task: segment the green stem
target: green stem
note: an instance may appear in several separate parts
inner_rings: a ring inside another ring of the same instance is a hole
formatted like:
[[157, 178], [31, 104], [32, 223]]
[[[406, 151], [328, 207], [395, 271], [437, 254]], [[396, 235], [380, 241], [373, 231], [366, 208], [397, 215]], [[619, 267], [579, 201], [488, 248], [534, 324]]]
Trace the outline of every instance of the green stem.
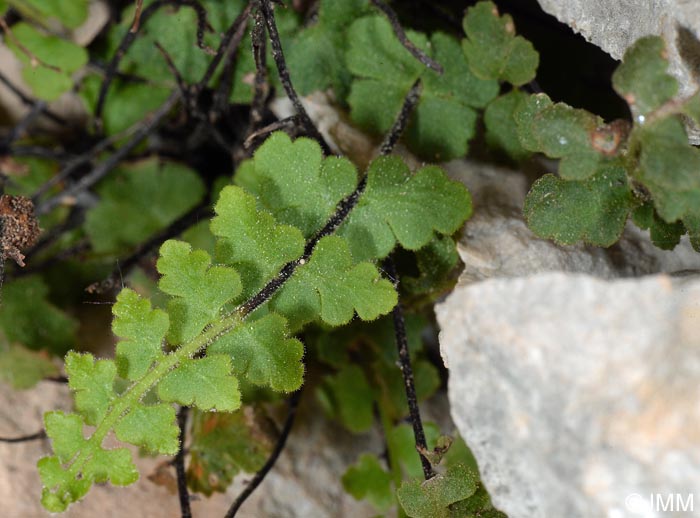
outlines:
[[192, 357], [219, 337], [231, 331], [243, 321], [239, 313], [235, 312], [228, 315], [218, 322], [211, 325], [193, 340], [170, 353], [140, 380], [133, 385], [124, 393], [118, 399], [109, 410], [71, 466], [69, 472], [75, 477], [80, 473], [86, 463], [101, 446], [107, 435], [121, 418], [128, 413], [135, 404], [142, 399], [145, 394], [172, 369], [176, 367], [182, 360]]

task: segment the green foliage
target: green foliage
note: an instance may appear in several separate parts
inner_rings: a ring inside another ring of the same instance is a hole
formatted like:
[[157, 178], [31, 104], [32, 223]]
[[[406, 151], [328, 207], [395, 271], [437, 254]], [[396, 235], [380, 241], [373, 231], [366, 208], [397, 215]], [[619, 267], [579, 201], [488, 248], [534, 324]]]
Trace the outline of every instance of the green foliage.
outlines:
[[77, 321], [53, 305], [48, 298], [49, 292], [46, 284], [39, 276], [27, 276], [2, 285], [2, 303], [0, 307], [0, 328], [9, 344], [19, 344], [31, 350], [45, 350], [55, 354], [62, 354], [75, 345], [75, 335], [78, 326]]
[[690, 213], [694, 213], [700, 205], [700, 176], [697, 172], [700, 168], [700, 150], [689, 145], [686, 133], [680, 120], [674, 117], [668, 117], [638, 129], [638, 136], [641, 149], [638, 169], [636, 175], [650, 191], [654, 199], [654, 204], [660, 216], [666, 221], [670, 223]]
[[338, 233], [349, 241], [354, 259], [361, 260], [386, 257], [395, 246], [397, 241], [407, 250], [417, 250], [428, 244], [436, 233], [449, 235], [453, 234], [472, 213], [471, 196], [463, 185], [450, 181], [442, 169], [432, 166], [423, 167], [412, 175], [405, 163], [396, 157], [380, 157], [371, 164], [367, 173], [367, 185], [365, 193], [358, 205]]
[[603, 125], [602, 120], [586, 111], [574, 109], [563, 103], [553, 104], [544, 93], [531, 97], [522, 103], [514, 116], [521, 135], [528, 136], [522, 139], [523, 146], [530, 151], [542, 152], [548, 157], [561, 159], [559, 163], [559, 175], [566, 180], [583, 180], [593, 175], [603, 157], [594, 147], [594, 137], [598, 128]]
[[19, 390], [31, 388], [44, 378], [58, 375], [59, 371], [56, 365], [43, 353], [30, 350], [22, 346], [14, 344], [15, 345], [4, 345], [0, 346], [0, 380], [10, 384], [14, 388]]
[[394, 502], [394, 496], [391, 484], [391, 477], [380, 465], [377, 458], [370, 454], [362, 454], [357, 463], [346, 472], [341, 479], [344, 489], [357, 500], [367, 499], [374, 507], [383, 512], [388, 510]]
[[549, 174], [539, 179], [533, 186], [525, 202], [524, 212], [529, 226], [537, 235], [551, 239], [560, 244], [573, 244], [579, 241], [583, 241], [599, 246], [609, 246], [617, 241], [624, 227], [632, 202], [632, 196], [626, 181], [625, 171], [620, 165], [614, 163], [600, 166], [595, 174], [588, 179], [580, 181], [566, 181]]
[[632, 218], [635, 224], [642, 229], [648, 229], [653, 243], [658, 247], [665, 250], [672, 250], [680, 241], [681, 236], [687, 231], [681, 222], [668, 223], [661, 218], [650, 203], [645, 203], [634, 210]]
[[128, 166], [121, 167], [103, 181], [97, 189], [102, 201], [86, 214], [85, 229], [96, 252], [103, 253], [116, 253], [140, 243], [167, 226], [196, 205], [204, 196], [204, 187], [201, 181], [193, 171], [182, 165], [170, 162], [160, 163], [155, 159], [150, 159]]
[[349, 430], [355, 433], [365, 432], [371, 428], [374, 418], [373, 398], [374, 399], [373, 391], [362, 370], [358, 365], [346, 365], [335, 375], [327, 376], [319, 391], [319, 395], [324, 403], [328, 412], [335, 417]]
[[516, 124], [515, 115], [524, 103], [528, 102], [529, 96], [520, 90], [515, 89], [489, 103], [484, 113], [484, 121], [486, 128], [486, 140], [493, 147], [499, 148], [516, 161], [524, 160], [532, 154], [521, 144]]
[[306, 238], [314, 234], [335, 210], [338, 202], [353, 191], [357, 184], [357, 172], [351, 162], [344, 158], [332, 157], [324, 158], [318, 144], [310, 139], [300, 138], [293, 142], [285, 133], [277, 132], [270, 136], [256, 151], [253, 159], [242, 164], [234, 179], [235, 183], [255, 195], [264, 208], [272, 214], [278, 222], [298, 227]]
[[412, 518], [432, 518], [451, 517], [450, 506], [458, 502], [465, 500], [474, 495], [477, 489], [478, 476], [467, 467], [459, 465], [447, 470], [445, 474], [438, 474], [426, 481], [415, 480], [404, 483], [397, 491], [398, 499], [407, 515]]
[[168, 313], [171, 318], [168, 339], [170, 343], [177, 344], [191, 340], [201, 332], [205, 325], [216, 319], [224, 304], [237, 297], [242, 289], [240, 276], [234, 268], [218, 265], [212, 266], [209, 254], [202, 250], [192, 250], [189, 244], [180, 241], [168, 240], [161, 246], [157, 269], [162, 276], [159, 285], [160, 289], [173, 297], [168, 305]]
[[[73, 87], [72, 74], [84, 66], [88, 60], [88, 54], [84, 49], [73, 43], [58, 37], [46, 34], [24, 22], [19, 22], [12, 27], [13, 38], [8, 38], [8, 45], [15, 55], [23, 64], [22, 76], [36, 97], [49, 101], [56, 99]], [[21, 43], [21, 47], [16, 44]]]
[[318, 7], [318, 15], [316, 23], [297, 32], [290, 41], [287, 53], [287, 61], [292, 73], [292, 81], [299, 93], [303, 95], [332, 87], [338, 98], [343, 99], [347, 96], [351, 79], [345, 60], [345, 50], [350, 42], [346, 31], [353, 21], [368, 11], [368, 0], [321, 0]]
[[[307, 139], [290, 140], [286, 135], [274, 134], [261, 146], [238, 179], [241, 187], [225, 186], [215, 207], [216, 216], [211, 224], [219, 264], [214, 264], [206, 250], [193, 250], [190, 244], [170, 239], [161, 246], [157, 267], [160, 274], [159, 290], [167, 296], [166, 310], [153, 308], [151, 303], [128, 288], [120, 293], [113, 308], [115, 334], [120, 337], [115, 360], [97, 360], [90, 354], [69, 353], [65, 362], [77, 414], [53, 416], [51, 436], [56, 454], [41, 460], [39, 466], [45, 487], [43, 501], [48, 510], [58, 513], [85, 494], [92, 483], [107, 480], [132, 483], [133, 466], [119, 450], [105, 450], [101, 443], [112, 430], [118, 439], [157, 453], [173, 455], [179, 448], [173, 402], [204, 410], [233, 411], [241, 406], [240, 381], [285, 392], [297, 390], [303, 381], [303, 345], [288, 334], [315, 320], [335, 327], [349, 322], [356, 313], [362, 320], [372, 320], [391, 311], [398, 299], [393, 284], [381, 277], [376, 265], [353, 258], [348, 242], [341, 236], [320, 237], [308, 259], [300, 259], [293, 274], [268, 305], [251, 313], [233, 306], [243, 292], [251, 294], [274, 278], [285, 264], [298, 259], [305, 247], [303, 236], [314, 235], [336, 209], [336, 204], [354, 190], [358, 179], [353, 165], [341, 158], [323, 158], [318, 144]], [[451, 234], [469, 214], [469, 195], [434, 168], [425, 168], [412, 176], [400, 161], [381, 159], [372, 164], [366, 204], [356, 210], [373, 210], [383, 217], [382, 227], [392, 228], [391, 249], [398, 242], [417, 247], [430, 242], [434, 231]], [[374, 389], [358, 366], [349, 366], [328, 382], [347, 425], [365, 428], [373, 419], [371, 404]], [[443, 215], [429, 197], [421, 197], [420, 189], [431, 189], [439, 203], [464, 203]], [[413, 212], [421, 204], [425, 220], [412, 231]], [[120, 200], [118, 185], [102, 193], [106, 201]], [[393, 208], [381, 205], [377, 192], [396, 197]], [[156, 210], [135, 203], [142, 221]], [[224, 478], [232, 476], [233, 468], [210, 467]], [[142, 171], [145, 185], [153, 185], [153, 168]], [[437, 375], [419, 392], [433, 391]], [[88, 438], [83, 437], [83, 425], [96, 427]], [[104, 215], [102, 219], [118, 219], [119, 209]], [[420, 374], [420, 362], [416, 365], [417, 379], [432, 379]], [[365, 398], [356, 396], [365, 383]], [[201, 485], [206, 492], [215, 485]], [[119, 455], [113, 464], [105, 460]]]
[[235, 476], [240, 472], [253, 473], [260, 469], [266, 460], [271, 450], [271, 444], [262, 416], [250, 407], [244, 407], [237, 413], [208, 413], [195, 411], [193, 416], [192, 433], [193, 441], [189, 447], [190, 455], [190, 462], [187, 473], [190, 489], [209, 495], [215, 492], [225, 492]]
[[631, 132], [617, 122], [607, 125], [590, 113], [552, 102], [546, 95], [535, 95], [520, 103], [514, 114], [521, 145], [529, 150], [541, 152], [552, 158], [561, 158], [558, 178], [547, 174], [534, 184], [526, 200], [525, 213], [529, 226], [538, 236], [553, 239], [560, 244], [571, 244], [580, 241], [600, 246], [609, 246], [617, 240], [631, 211], [635, 224], [650, 231], [652, 240], [660, 248], [673, 249], [687, 229], [691, 229], [691, 243], [700, 251], [696, 235], [700, 212], [700, 151], [688, 143], [688, 137], [680, 116], [698, 117], [700, 104], [697, 94], [682, 102], [674, 100], [678, 84], [666, 71], [668, 66], [664, 41], [658, 37], [644, 37], [631, 47], [613, 77], [614, 88], [628, 103], [634, 115], [634, 123]]
[[217, 214], [211, 222], [212, 233], [220, 238], [218, 242], [217, 258], [227, 264], [233, 265], [241, 275], [242, 282], [245, 289], [243, 296], [249, 296], [261, 289], [264, 281], [276, 273], [287, 263], [300, 257], [304, 249], [304, 238], [298, 228], [288, 225], [277, 225], [273, 216], [267, 212], [256, 208], [256, 199], [239, 187], [227, 186], [222, 190], [217, 207]]
[[209, 348], [211, 353], [225, 353], [232, 359], [234, 372], [256, 385], [268, 386], [277, 391], [291, 392], [302, 385], [304, 370], [301, 362], [304, 352], [303, 344], [297, 339], [286, 338], [288, 331], [287, 322], [282, 316], [273, 313], [250, 322], [244, 322], [227, 335], [223, 336]]
[[534, 79], [536, 70], [539, 63], [539, 57], [531, 43], [520, 36], [515, 36], [515, 28], [512, 18], [508, 15], [500, 16], [494, 3], [482, 1], [467, 10], [463, 23], [463, 28], [467, 38], [461, 43], [468, 60], [471, 71], [478, 77], [484, 79], [495, 79], [508, 82], [516, 86], [522, 85]]
[[424, 67], [403, 47], [394, 34], [388, 21], [378, 15], [358, 19], [349, 29], [349, 47], [346, 57], [350, 72], [355, 76], [348, 100], [353, 120], [363, 128], [375, 133], [384, 134], [390, 127], [414, 81], [421, 78], [423, 83], [422, 95], [406, 134], [409, 143], [416, 152], [425, 158], [446, 160], [464, 155], [467, 150], [467, 143], [475, 135], [476, 109], [483, 107], [498, 94], [498, 84], [494, 81], [479, 79], [472, 74], [456, 40], [442, 33], [435, 33], [430, 40], [422, 34], [407, 30], [407, 35], [412, 42], [442, 64], [445, 70], [443, 76]]
[[87, 18], [88, 12], [88, 0], [72, 0], [69, 2], [57, 2], [53, 0], [7, 0], [0, 3], [0, 14], [4, 11], [8, 4], [23, 15], [40, 22], [44, 23], [56, 20], [69, 29], [75, 29], [84, 23]]
[[649, 36], [640, 39], [625, 52], [622, 63], [615, 72], [612, 79], [614, 88], [627, 102], [635, 114], [637, 122], [643, 123], [648, 114], [673, 98], [678, 88], [676, 80], [667, 73], [668, 64], [665, 44], [662, 38], [655, 36]]

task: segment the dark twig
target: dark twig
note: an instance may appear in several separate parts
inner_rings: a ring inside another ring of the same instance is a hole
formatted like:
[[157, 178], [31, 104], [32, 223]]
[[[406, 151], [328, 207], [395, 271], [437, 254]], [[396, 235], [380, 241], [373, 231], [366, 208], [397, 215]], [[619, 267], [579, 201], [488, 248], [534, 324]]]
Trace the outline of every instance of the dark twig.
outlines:
[[[22, 103], [28, 106], [33, 106], [37, 103], [26, 95], [3, 74], [0, 71], [0, 82], [4, 84], [8, 89], [20, 99]], [[42, 109], [42, 115], [55, 122], [61, 125], [68, 125], [67, 121], [62, 117], [56, 114], [47, 108]]]
[[154, 44], [163, 57], [171, 73], [174, 77], [178, 86], [179, 91], [185, 105], [189, 106], [189, 92], [184, 80], [169, 53], [164, 49], [160, 43], [156, 41]]
[[32, 200], [36, 205], [39, 198], [54, 186], [67, 179], [79, 169], [81, 165], [91, 161], [104, 151], [120, 140], [134, 133], [140, 128], [141, 122], [138, 122], [125, 130], [100, 141], [91, 149], [85, 153], [70, 160], [61, 171], [42, 184], [32, 196]]
[[413, 111], [419, 100], [421, 91], [421, 82], [418, 78], [412, 86], [405, 99], [399, 114], [394, 124], [389, 132], [385, 137], [381, 145], [380, 150], [380, 155], [386, 155], [391, 153], [395, 145], [403, 133]]
[[313, 123], [301, 102], [297, 93], [293, 87], [282, 49], [279, 33], [276, 24], [273, 11], [270, 0], [260, 0], [260, 7], [263, 13], [266, 23], [272, 48], [272, 53], [281, 82], [288, 97], [292, 103], [299, 117], [302, 126], [308, 135], [318, 141], [322, 148], [325, 155], [332, 154], [330, 147]]
[[86, 292], [99, 294], [104, 293], [117, 287], [123, 289], [122, 278], [146, 256], [165, 241], [179, 235], [195, 223], [201, 219], [210, 219], [213, 215], [209, 207], [209, 200], [207, 199], [183, 215], [172, 223], [166, 228], [154, 235], [146, 241], [140, 244], [135, 251], [124, 259], [119, 261], [118, 265], [106, 279], [95, 283], [86, 288]]
[[16, 139], [22, 136], [22, 135], [39, 115], [46, 109], [47, 103], [44, 101], [36, 101], [30, 110], [12, 129], [2, 140], [0, 143], [0, 149], [5, 149], [11, 145]]
[[404, 47], [419, 61], [424, 65], [440, 74], [444, 72], [443, 67], [436, 61], [426, 54], [408, 39], [400, 22], [396, 14], [391, 7], [381, 0], [371, 0], [372, 4], [384, 13], [390, 23], [395, 34]]
[[[418, 405], [406, 333], [403, 309], [400, 300], [392, 312], [396, 341], [399, 358], [399, 367], [402, 373], [406, 395], [408, 402], [410, 419], [413, 429], [416, 448], [420, 458], [425, 479], [430, 479], [434, 474], [431, 464], [420, 452], [428, 450], [420, 412]], [[399, 279], [392, 256], [385, 260], [384, 265], [388, 275], [393, 280], [396, 291], [399, 292]]]
[[69, 160], [72, 156], [63, 151], [57, 151], [44, 147], [31, 145], [25, 146], [12, 146], [9, 150], [8, 154], [17, 157], [33, 157], [46, 159], [61, 162]]
[[273, 132], [281, 129], [293, 127], [298, 124], [298, 115], [293, 115], [291, 116], [274, 122], [249, 134], [243, 144], [244, 148], [249, 148], [253, 143], [253, 141], [262, 136], [265, 136]]
[[229, 47], [237, 48], [245, 33], [245, 29], [252, 6], [253, 0], [251, 0], [226, 31], [214, 56], [201, 80], [197, 84], [195, 91], [200, 92], [206, 87], [213, 76], [219, 64], [223, 58], [229, 51]]
[[[426, 480], [434, 475], [431, 464], [420, 452], [428, 450], [417, 400], [409, 351], [407, 341], [403, 309], [399, 299], [392, 313], [401, 372], [403, 377], [405, 390], [408, 402], [410, 418], [412, 424], [416, 446], [419, 455]], [[391, 130], [385, 138], [380, 150], [381, 155], [386, 155], [390, 153], [403, 132], [413, 110], [418, 102], [420, 93], [420, 80], [417, 80], [414, 84], [404, 100], [401, 110]], [[399, 279], [393, 259], [390, 255], [384, 263], [386, 272], [394, 284], [397, 294], [399, 294]]]
[[174, 462], [177, 478], [177, 483], [181, 514], [181, 518], [192, 518], [192, 514], [190, 504], [190, 498], [187, 486], [185, 467], [185, 453], [186, 427], [189, 408], [184, 406], [179, 409], [177, 416], [179, 431], [179, 440], [180, 446]]
[[246, 500], [257, 488], [274, 465], [285, 446], [288, 437], [291, 431], [295, 418], [302, 391], [301, 387], [290, 398], [288, 402], [288, 412], [280, 435], [270, 456], [262, 468], [258, 471], [245, 488], [232, 504], [224, 518], [233, 518]]
[[39, 432], [29, 435], [17, 437], [10, 438], [4, 437], [0, 437], [0, 443], [15, 443], [26, 442], [34, 440], [42, 439], [46, 437], [46, 434], [44, 430], [39, 431]]
[[37, 206], [34, 212], [38, 215], [44, 214], [65, 202], [71, 201], [78, 193], [91, 187], [100, 180], [119, 164], [141, 141], [149, 135], [168, 114], [179, 98], [179, 92], [173, 92], [160, 108], [145, 118], [140, 124], [139, 128], [128, 141], [106, 160], [100, 164], [68, 189]]
[[252, 32], [252, 41], [253, 53], [256, 67], [255, 84], [255, 91], [251, 106], [249, 135], [246, 141], [255, 133], [263, 119], [263, 112], [269, 89], [267, 81], [267, 69], [265, 27], [265, 21], [262, 11], [258, 10], [256, 13], [254, 26]]
[[156, 11], [166, 5], [172, 4], [178, 7], [186, 6], [195, 10], [198, 20], [197, 43], [200, 48], [204, 49], [208, 49], [204, 43], [203, 38], [203, 32], [206, 25], [206, 11], [202, 5], [196, 0], [156, 0], [141, 11], [137, 22], [136, 18], [131, 28], [125, 35], [119, 45], [114, 55], [108, 65], [105, 73], [105, 77], [101, 85], [95, 109], [95, 120], [98, 127], [101, 126], [101, 118], [108, 90], [115, 77], [120, 63], [135, 40], [138, 34], [138, 31]]

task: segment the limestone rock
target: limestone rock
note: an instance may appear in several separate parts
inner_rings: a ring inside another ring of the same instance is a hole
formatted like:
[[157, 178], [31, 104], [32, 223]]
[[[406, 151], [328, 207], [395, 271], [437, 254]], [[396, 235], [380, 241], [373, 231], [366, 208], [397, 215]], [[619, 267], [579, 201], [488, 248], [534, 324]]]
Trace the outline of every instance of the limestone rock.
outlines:
[[[448, 389], [453, 420], [476, 456], [484, 481], [497, 507], [513, 518], [622, 518], [671, 516], [648, 502], [651, 494], [666, 500], [669, 495], [677, 495], [685, 505], [693, 494], [697, 507], [700, 484], [700, 295], [699, 278], [674, 279], [665, 275], [607, 281], [584, 275], [548, 273], [525, 278], [498, 278], [459, 287], [436, 310], [441, 330], [441, 353], [450, 373]], [[687, 517], [698, 515], [675, 507], [672, 516]]]
[[[667, 42], [670, 64], [670, 72], [679, 80], [680, 86], [679, 93], [680, 97], [688, 97], [700, 87], [700, 2], [693, 0], [538, 0], [542, 9], [568, 25], [590, 42], [596, 45], [616, 59], [621, 59], [626, 48], [633, 44], [639, 38], [648, 35], [662, 35]], [[695, 144], [700, 143], [700, 128], [691, 128], [691, 141]]]

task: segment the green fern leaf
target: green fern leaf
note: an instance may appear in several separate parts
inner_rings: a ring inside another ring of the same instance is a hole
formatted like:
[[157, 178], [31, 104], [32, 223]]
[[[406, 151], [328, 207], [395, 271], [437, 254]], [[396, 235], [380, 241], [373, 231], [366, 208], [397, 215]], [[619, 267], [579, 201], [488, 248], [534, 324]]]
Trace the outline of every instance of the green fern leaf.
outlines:
[[205, 325], [216, 319], [223, 305], [240, 294], [242, 287], [239, 274], [233, 269], [225, 266], [211, 266], [211, 260], [208, 254], [201, 250], [192, 250], [189, 244], [180, 241], [168, 240], [161, 246], [160, 257], [157, 263], [158, 270], [162, 275], [159, 286], [162, 291], [174, 297], [168, 305], [168, 311], [171, 321], [171, 326], [168, 333], [168, 340], [172, 343], [182, 343], [192, 339], [201, 332]]
[[466, 499], [475, 494], [478, 482], [478, 475], [465, 466], [458, 465], [449, 469], [443, 474], [438, 474], [426, 481], [416, 480], [406, 482], [397, 490], [397, 497], [407, 515], [412, 518], [450, 518], [449, 506]]
[[552, 158], [560, 158], [559, 173], [562, 178], [573, 180], [583, 180], [595, 173], [596, 169], [603, 158], [602, 149], [596, 149], [598, 134], [602, 136], [603, 120], [586, 111], [575, 109], [563, 103], [553, 104], [545, 93], [530, 97], [521, 104], [515, 114], [518, 133], [521, 137], [521, 144], [529, 151], [541, 152]]
[[357, 172], [351, 162], [345, 158], [333, 157], [323, 158], [321, 148], [314, 140], [300, 137], [293, 142], [285, 133], [277, 132], [271, 135], [256, 151], [253, 159], [239, 169], [234, 182], [256, 196], [265, 209], [272, 213], [279, 223], [296, 226], [308, 239], [333, 214], [339, 201], [354, 191], [357, 184]]
[[678, 83], [672, 76], [667, 73], [668, 63], [664, 39], [657, 36], [648, 36], [640, 39], [624, 53], [622, 64], [615, 71], [612, 78], [614, 88], [629, 104], [635, 115], [635, 122], [643, 125], [647, 114], [673, 98], [678, 89]]
[[170, 404], [145, 405], [141, 403], [135, 403], [128, 414], [118, 421], [114, 429], [116, 435], [119, 440], [143, 447], [149, 452], [173, 455], [179, 450], [179, 430], [175, 423], [175, 410]]
[[612, 163], [600, 166], [594, 175], [584, 181], [567, 181], [548, 174], [539, 179], [532, 187], [525, 201], [524, 212], [528, 225], [534, 233], [541, 237], [551, 239], [560, 244], [569, 245], [582, 241], [598, 246], [610, 246], [618, 240], [622, 232], [632, 204], [632, 195], [628, 186], [625, 171], [619, 164]]
[[464, 52], [469, 62], [469, 66], [476, 76], [485, 79], [497, 79], [506, 81], [516, 86], [524, 84], [534, 79], [539, 60], [538, 54], [530, 42], [521, 37], [515, 35], [515, 28], [512, 18], [508, 15], [500, 16], [495, 4], [490, 2], [480, 2], [468, 10], [463, 22], [463, 27], [467, 37], [462, 43]]
[[84, 416], [87, 424], [95, 425], [103, 419], [110, 405], [116, 394], [113, 387], [117, 372], [116, 364], [111, 360], [95, 360], [92, 354], [86, 353], [82, 354], [70, 351], [65, 359], [65, 368], [69, 378], [69, 387], [74, 393], [75, 405], [77, 410]]
[[434, 166], [424, 167], [412, 175], [405, 163], [397, 157], [380, 157], [370, 165], [366, 189], [356, 208], [339, 231], [339, 235], [347, 239], [356, 261], [386, 257], [395, 246], [397, 241], [406, 249], [417, 250], [429, 243], [435, 232], [449, 235], [455, 232], [472, 213], [471, 198], [466, 188], [460, 183], [449, 180], [443, 170]]
[[270, 386], [273, 390], [290, 392], [299, 388], [302, 384], [304, 370], [301, 362], [304, 352], [303, 344], [295, 339], [287, 338], [287, 324], [284, 318], [276, 314], [269, 314], [256, 320], [245, 321], [230, 333], [220, 338], [208, 348], [209, 354], [227, 354], [231, 359], [234, 373], [257, 385]]
[[240, 407], [241, 402], [237, 379], [231, 375], [232, 367], [230, 357], [223, 355], [215, 355], [211, 354], [201, 359], [186, 359], [173, 371], [172, 371], [157, 385], [158, 395], [162, 401], [175, 402], [181, 405], [195, 406], [202, 410], [234, 411]]
[[411, 123], [407, 129], [406, 136], [411, 148], [425, 158], [447, 160], [466, 154], [469, 140], [474, 136], [476, 119], [475, 108], [483, 107], [498, 94], [498, 82], [477, 78], [470, 70], [456, 40], [442, 33], [434, 34], [429, 42], [425, 35], [407, 30], [407, 37], [417, 46], [440, 62], [444, 69], [443, 74], [427, 69], [410, 54], [397, 39], [388, 21], [380, 16], [369, 16], [356, 21], [349, 30], [348, 69], [356, 76], [348, 99], [353, 120], [362, 127], [374, 133], [383, 134], [389, 130], [405, 98], [415, 81], [421, 77], [423, 84], [423, 91]]
[[95, 251], [101, 253], [117, 253], [143, 242], [158, 231], [166, 227], [197, 204], [204, 195], [204, 184], [191, 169], [175, 163], [161, 163], [155, 159], [150, 159], [132, 165], [119, 168], [98, 187], [101, 202], [87, 212], [85, 228]]
[[169, 326], [168, 314], [161, 310], [152, 310], [150, 301], [142, 299], [137, 293], [129, 289], [123, 289], [117, 297], [116, 303], [113, 307], [113, 313], [115, 317], [113, 324], [113, 332], [122, 339], [117, 345], [116, 360], [119, 376], [129, 380], [134, 380], [143, 376], [150, 368], [152, 364], [163, 356], [162, 343]]
[[392, 284], [386, 280], [381, 278], [375, 266], [369, 263], [354, 264], [346, 240], [336, 236], [327, 236], [319, 241], [308, 263], [298, 268], [294, 275], [281, 290], [272, 303], [274, 310], [285, 316], [289, 321], [292, 329], [297, 329], [305, 323], [319, 319], [335, 327], [351, 321], [355, 310], [362, 320], [372, 320], [390, 311], [397, 303], [397, 296]]
[[217, 242], [217, 258], [224, 263], [234, 266], [240, 274], [244, 288], [242, 293], [242, 297], [248, 297], [262, 288], [264, 282], [276, 274], [283, 265], [300, 257], [304, 250], [305, 241], [298, 228], [286, 225], [278, 225], [268, 212], [256, 209], [256, 199], [239, 187], [227, 186], [222, 191], [215, 208], [217, 215], [211, 222], [212, 233], [220, 238]]

